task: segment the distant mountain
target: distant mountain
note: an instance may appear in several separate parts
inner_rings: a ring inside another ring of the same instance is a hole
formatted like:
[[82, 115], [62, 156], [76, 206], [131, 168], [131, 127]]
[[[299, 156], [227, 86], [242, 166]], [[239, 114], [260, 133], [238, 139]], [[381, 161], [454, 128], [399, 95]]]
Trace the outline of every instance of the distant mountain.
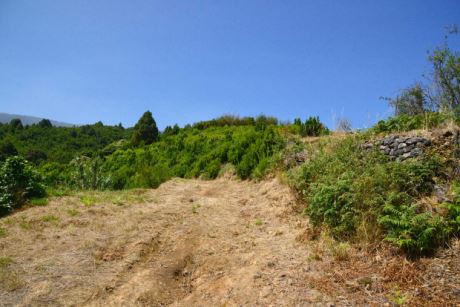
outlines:
[[[12, 119], [19, 118], [21, 121], [23, 125], [30, 125], [35, 124], [42, 120], [43, 118], [31, 116], [12, 114], [4, 113], [0, 113], [0, 123], [9, 123]], [[50, 120], [53, 126], [68, 127], [76, 126], [77, 125], [57, 121], [51, 120]]]

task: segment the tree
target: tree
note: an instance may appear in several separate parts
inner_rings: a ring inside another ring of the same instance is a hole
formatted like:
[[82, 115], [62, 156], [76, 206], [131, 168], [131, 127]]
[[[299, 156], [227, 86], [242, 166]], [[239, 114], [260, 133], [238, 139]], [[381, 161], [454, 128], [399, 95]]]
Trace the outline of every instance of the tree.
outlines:
[[428, 103], [425, 92], [420, 84], [416, 84], [404, 90], [394, 99], [389, 99], [389, 103], [394, 109], [395, 115], [403, 115], [401, 114], [410, 115], [416, 115], [425, 113], [429, 108]]
[[43, 119], [38, 122], [38, 126], [42, 128], [51, 128], [52, 126], [52, 124], [50, 120], [48, 119]]
[[345, 132], [347, 133], [352, 131], [352, 124], [350, 120], [344, 117], [343, 117], [336, 119], [336, 130], [341, 132]]
[[133, 130], [132, 143], [135, 147], [143, 144], [148, 145], [158, 140], [159, 132], [155, 122], [150, 111], [146, 111], [135, 125]]
[[10, 126], [13, 130], [22, 129], [23, 129], [23, 125], [20, 119], [19, 118], [15, 118], [10, 121]]
[[12, 142], [7, 140], [7, 141], [2, 142], [0, 145], [0, 161], [2, 161], [9, 157], [10, 156], [14, 156], [18, 154], [18, 152], [16, 148], [13, 144]]
[[445, 37], [445, 42], [443, 46], [433, 51], [432, 55], [429, 58], [433, 65], [433, 79], [437, 92], [434, 99], [440, 108], [449, 111], [451, 111], [458, 115], [460, 112], [460, 53], [451, 49], [448, 44], [448, 36], [454, 34], [458, 34], [458, 28], [454, 26], [449, 29]]
[[43, 151], [36, 149], [31, 149], [27, 152], [26, 156], [26, 160], [33, 163], [38, 164], [39, 162], [47, 160], [47, 156]]

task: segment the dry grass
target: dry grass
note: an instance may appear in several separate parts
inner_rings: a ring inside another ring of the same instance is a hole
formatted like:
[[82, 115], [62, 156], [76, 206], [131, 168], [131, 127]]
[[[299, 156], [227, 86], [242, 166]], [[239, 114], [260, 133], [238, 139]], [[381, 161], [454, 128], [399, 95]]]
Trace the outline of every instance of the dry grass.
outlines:
[[350, 245], [334, 241], [329, 236], [311, 229], [307, 231], [308, 221], [293, 213], [295, 198], [286, 186], [281, 185], [275, 180], [256, 183], [224, 179], [212, 181], [188, 180], [171, 180], [156, 190], [137, 190], [114, 192], [85, 192], [63, 197], [52, 197], [47, 206], [31, 207], [0, 219], [0, 293], [4, 305], [87, 305], [91, 306], [134, 305], [160, 305], [175, 304], [179, 306], [208, 305], [276, 305], [293, 306], [324, 305], [333, 302], [337, 305], [379, 305], [396, 303], [437, 306], [453, 304], [459, 301], [455, 289], [460, 289], [460, 244], [455, 244], [435, 258], [411, 262], [389, 250], [382, 248], [370, 252], [358, 245]]

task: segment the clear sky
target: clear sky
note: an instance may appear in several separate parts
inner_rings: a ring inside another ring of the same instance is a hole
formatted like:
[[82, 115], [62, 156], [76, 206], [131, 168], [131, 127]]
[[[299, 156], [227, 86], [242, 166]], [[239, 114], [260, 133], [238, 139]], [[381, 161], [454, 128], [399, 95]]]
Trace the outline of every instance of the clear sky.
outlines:
[[345, 116], [357, 127], [366, 127], [391, 113], [379, 96], [395, 96], [398, 91], [420, 79], [430, 68], [427, 58], [427, 51], [442, 43], [445, 25], [460, 24], [460, 0], [330, 0], [304, 1], [238, 0], [181, 1], [101, 0], [0, 0], [0, 112], [39, 116], [77, 124], [101, 121], [107, 124], [122, 122], [125, 126], [132, 126], [145, 110], [151, 110], [160, 128], [176, 123], [183, 125], [225, 114], [246, 115], [268, 114], [286, 120], [318, 114], [329, 127], [334, 128], [334, 116]]

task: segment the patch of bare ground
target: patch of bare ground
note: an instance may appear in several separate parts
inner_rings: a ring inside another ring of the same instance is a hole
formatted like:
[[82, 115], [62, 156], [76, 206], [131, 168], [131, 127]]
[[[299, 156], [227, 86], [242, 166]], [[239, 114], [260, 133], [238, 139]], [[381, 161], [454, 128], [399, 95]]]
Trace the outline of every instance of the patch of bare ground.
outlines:
[[257, 183], [228, 179], [209, 181], [173, 179], [154, 190], [140, 190], [117, 192], [95, 192], [53, 199], [48, 206], [30, 208], [0, 219], [0, 306], [68, 305], [99, 306], [255, 306], [281, 306], [336, 305], [341, 306], [361, 304], [374, 305], [391, 304], [395, 301], [418, 305], [431, 305], [446, 302], [453, 304], [458, 296], [459, 249], [457, 245], [445, 251], [445, 257], [408, 262], [401, 257], [392, 255], [367, 254], [345, 245], [335, 246], [335, 242], [321, 239], [316, 241], [302, 240], [309, 223], [295, 212], [295, 198], [288, 188], [274, 179]]

